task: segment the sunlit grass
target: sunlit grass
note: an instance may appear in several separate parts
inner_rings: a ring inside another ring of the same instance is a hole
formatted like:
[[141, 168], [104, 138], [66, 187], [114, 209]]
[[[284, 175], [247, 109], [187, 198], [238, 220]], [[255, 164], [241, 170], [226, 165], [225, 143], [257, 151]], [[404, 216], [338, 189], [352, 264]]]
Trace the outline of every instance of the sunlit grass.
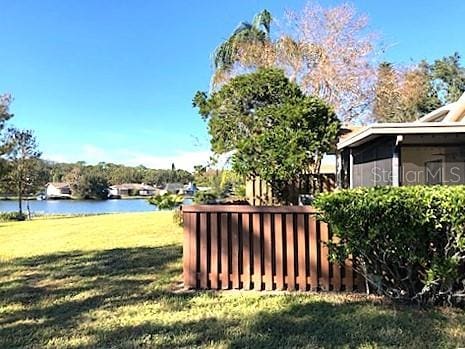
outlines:
[[43, 219], [29, 222], [0, 224], [0, 255], [2, 259], [0, 271], [0, 347], [76, 348], [193, 347], [250, 347], [254, 348], [287, 347], [361, 347], [365, 348], [388, 347], [452, 347], [465, 346], [465, 316], [462, 311], [446, 309], [421, 310], [411, 307], [394, 306], [375, 298], [328, 294], [266, 294], [231, 291], [221, 293], [209, 292], [183, 292], [180, 288], [182, 247], [182, 231], [172, 221], [170, 212], [106, 215], [92, 217]]
[[40, 218], [25, 222], [0, 222], [0, 257], [5, 258], [24, 257], [51, 253], [59, 251], [71, 251], [76, 250], [85, 251], [109, 249], [118, 247], [159, 246], [181, 242], [182, 237], [181, 228], [173, 224], [172, 213], [168, 212], [152, 212], [146, 213], [113, 214], [78, 217], [64, 217]]

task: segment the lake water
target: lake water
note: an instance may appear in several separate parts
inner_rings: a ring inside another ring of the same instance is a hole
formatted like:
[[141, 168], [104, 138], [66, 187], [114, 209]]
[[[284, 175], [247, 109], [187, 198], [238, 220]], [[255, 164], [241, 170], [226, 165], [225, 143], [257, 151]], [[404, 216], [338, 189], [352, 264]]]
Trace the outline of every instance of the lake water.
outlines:
[[[87, 214], [110, 213], [135, 212], [155, 211], [157, 210], [156, 206], [148, 204], [147, 199], [123, 199], [119, 200], [107, 200], [103, 201], [85, 200], [33, 200], [29, 201], [30, 209], [33, 214]], [[13, 200], [0, 200], [0, 212], [5, 212], [18, 211], [18, 202]], [[26, 202], [23, 202], [23, 208], [26, 213]], [[190, 204], [189, 199], [186, 199], [184, 204]]]

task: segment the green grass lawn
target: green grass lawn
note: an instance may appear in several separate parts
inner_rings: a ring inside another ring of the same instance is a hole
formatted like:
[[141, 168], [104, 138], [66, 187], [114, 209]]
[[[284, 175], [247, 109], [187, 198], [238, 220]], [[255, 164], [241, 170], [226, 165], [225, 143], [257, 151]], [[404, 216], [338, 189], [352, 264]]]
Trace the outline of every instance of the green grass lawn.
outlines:
[[206, 347], [249, 347], [253, 348], [288, 347], [355, 347], [366, 348], [389, 347], [433, 348], [465, 346], [465, 315], [461, 310], [441, 309], [421, 310], [413, 307], [395, 306], [374, 298], [328, 294], [267, 294], [239, 292], [180, 292], [182, 245], [182, 231], [172, 223], [170, 212], [157, 213], [107, 215], [72, 218], [38, 219], [30, 222], [0, 223], [0, 348], [73, 348]]

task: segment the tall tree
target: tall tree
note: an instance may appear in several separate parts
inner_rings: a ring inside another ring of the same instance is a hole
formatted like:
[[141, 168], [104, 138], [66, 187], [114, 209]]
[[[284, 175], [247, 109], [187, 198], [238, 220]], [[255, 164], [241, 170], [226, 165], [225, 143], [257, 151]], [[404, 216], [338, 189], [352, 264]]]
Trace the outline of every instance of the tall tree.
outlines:
[[460, 63], [460, 57], [457, 53], [451, 56], [438, 59], [431, 64], [425, 61], [413, 66], [405, 68], [399, 68], [389, 63], [382, 63], [378, 69], [375, 98], [373, 109], [373, 116], [376, 121], [387, 122], [399, 122], [412, 121], [446, 104], [454, 102], [465, 92], [465, 70]]
[[[2, 94], [4, 95], [0, 95], [0, 132], [4, 129], [6, 122], [14, 115], [10, 113], [9, 109], [12, 99], [11, 95], [9, 94]], [[6, 153], [8, 149], [7, 148], [5, 143], [0, 143], [0, 155], [2, 155]]]
[[232, 162], [234, 170], [244, 176], [258, 176], [270, 183], [277, 191], [278, 196], [280, 191], [279, 182], [294, 179], [299, 175], [306, 173], [318, 173], [322, 155], [330, 150], [335, 142], [339, 128], [339, 123], [334, 111], [318, 98], [305, 96], [296, 83], [289, 81], [281, 70], [260, 68], [256, 72], [235, 77], [209, 96], [205, 93], [199, 92], [194, 99], [194, 106], [198, 107], [202, 117], [208, 121], [213, 151], [218, 154], [233, 150]]
[[262, 44], [270, 40], [270, 29], [272, 18], [270, 13], [265, 9], [256, 15], [253, 19], [251, 23], [247, 22], [241, 22], [235, 29], [229, 37], [216, 48], [212, 55], [212, 58], [214, 69], [213, 83], [222, 81], [227, 78], [227, 77], [237, 60], [241, 50], [246, 44]]
[[310, 2], [301, 10], [288, 12], [285, 21], [289, 24], [281, 29], [282, 31], [273, 37], [268, 34], [263, 40], [234, 40], [234, 50], [231, 56], [235, 65], [230, 63], [229, 66], [234, 66], [224, 78], [222, 82], [236, 75], [261, 67], [276, 67], [284, 70], [287, 76], [299, 85], [305, 94], [316, 96], [333, 106], [340, 119], [346, 122], [366, 117], [374, 97], [373, 90], [376, 74], [376, 68], [373, 64], [375, 56], [376, 36], [367, 30], [368, 18], [358, 14], [353, 6], [345, 4], [330, 8], [325, 8], [314, 2]]
[[19, 215], [22, 216], [22, 202], [24, 195], [31, 194], [36, 188], [38, 179], [37, 162], [42, 153], [38, 150], [38, 145], [35, 137], [32, 131], [28, 130], [20, 130], [15, 128], [11, 128], [7, 130], [6, 143], [8, 147], [8, 152], [6, 156], [7, 162], [8, 160], [9, 169], [7, 178], [10, 185], [14, 187], [18, 198]]
[[378, 70], [377, 82], [375, 92], [375, 98], [373, 112], [374, 118], [378, 121], [384, 122], [397, 121], [401, 107], [401, 96], [398, 73], [391, 63], [387, 62], [382, 62], [379, 67]]
[[375, 93], [375, 98], [373, 106], [373, 120], [380, 122], [407, 122], [416, 120], [426, 113], [439, 107], [441, 104], [433, 87], [431, 76], [427, 67], [422, 63], [416, 66], [405, 68], [397, 68], [392, 63], [384, 62], [379, 65]]
[[461, 64], [461, 56], [456, 51], [453, 55], [436, 60], [430, 67], [431, 72], [435, 88], [439, 97], [441, 98], [441, 102], [444, 104], [455, 102], [465, 91], [465, 69]]

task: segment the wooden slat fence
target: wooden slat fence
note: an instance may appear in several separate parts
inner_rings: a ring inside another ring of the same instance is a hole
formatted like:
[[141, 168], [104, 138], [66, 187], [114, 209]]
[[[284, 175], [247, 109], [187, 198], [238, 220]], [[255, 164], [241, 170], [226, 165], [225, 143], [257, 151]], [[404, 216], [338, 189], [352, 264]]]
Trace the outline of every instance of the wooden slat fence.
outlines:
[[254, 206], [191, 205], [183, 207], [184, 230], [183, 265], [185, 287], [201, 289], [289, 290], [364, 291], [364, 279], [354, 272], [350, 260], [346, 261], [344, 265], [336, 265], [328, 261], [328, 249], [325, 243], [332, 239], [331, 232], [327, 224], [318, 220], [316, 212], [313, 208], [300, 206], [286, 206], [266, 207]]
[[[299, 194], [310, 194], [314, 192], [314, 185], [318, 182], [319, 188], [324, 192], [330, 192], [334, 190], [336, 186], [336, 178], [335, 174], [324, 174], [314, 175], [309, 174], [299, 176], [296, 180], [290, 181], [284, 185], [283, 189], [286, 193], [285, 195], [291, 204], [298, 204]], [[262, 180], [258, 177], [250, 178], [246, 181], [246, 198], [250, 205], [255, 206], [267, 206], [280, 205], [282, 200], [281, 200], [273, 193], [273, 189], [266, 181]]]

